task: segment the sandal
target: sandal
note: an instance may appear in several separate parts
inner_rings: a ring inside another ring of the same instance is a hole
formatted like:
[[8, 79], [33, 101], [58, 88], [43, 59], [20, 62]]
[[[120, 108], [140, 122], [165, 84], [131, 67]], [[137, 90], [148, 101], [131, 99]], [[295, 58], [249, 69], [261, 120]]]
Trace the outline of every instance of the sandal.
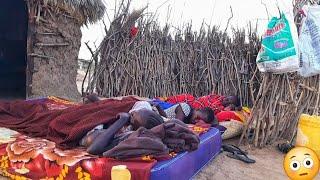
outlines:
[[246, 163], [255, 163], [256, 161], [250, 158], [245, 154], [239, 154], [239, 152], [236, 152], [232, 153], [226, 155], [229, 157], [235, 159], [240, 160]]
[[223, 144], [222, 149], [225, 151], [230, 153], [226, 155], [229, 157], [235, 159], [240, 160], [247, 163], [255, 163], [256, 161], [252, 159], [247, 156], [248, 153], [242, 150], [238, 147], [233, 145], [224, 145]]
[[277, 146], [279, 151], [285, 154], [289, 152], [290, 150], [294, 148], [294, 147], [291, 143], [287, 142], [286, 143], [278, 144]]
[[232, 153], [237, 152], [238, 152], [242, 154], [248, 154], [248, 153], [242, 150], [238, 147], [234, 145], [222, 145], [223, 152], [224, 151]]

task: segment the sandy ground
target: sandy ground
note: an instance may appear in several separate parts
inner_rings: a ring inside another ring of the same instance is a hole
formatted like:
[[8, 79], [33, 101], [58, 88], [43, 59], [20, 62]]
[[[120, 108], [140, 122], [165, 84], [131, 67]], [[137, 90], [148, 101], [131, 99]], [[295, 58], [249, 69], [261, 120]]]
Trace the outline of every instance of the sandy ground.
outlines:
[[[284, 180], [288, 179], [283, 169], [283, 160], [285, 155], [278, 151], [275, 145], [260, 149], [255, 148], [243, 147], [240, 148], [248, 152], [249, 157], [256, 160], [256, 163], [252, 164], [248, 164], [238, 160], [232, 159], [226, 156], [227, 152], [224, 152], [219, 155], [206, 166], [194, 179], [201, 180], [225, 179], [232, 180], [264, 180], [268, 179], [277, 180]], [[235, 144], [236, 140], [232, 140], [223, 143], [231, 144]], [[320, 180], [320, 174], [314, 179]]]
[[249, 157], [256, 160], [256, 163], [252, 164], [247, 164], [243, 162], [227, 157], [225, 152], [222, 153], [216, 158], [208, 164], [208, 166], [203, 169], [195, 178], [200, 180], [219, 179], [241, 180], [256, 179], [262, 179], [260, 180], [271, 179], [275, 180], [278, 179], [286, 179], [286, 176], [283, 170], [282, 166], [282, 162], [284, 155], [277, 151], [276, 147], [269, 147], [262, 149], [254, 149], [248, 150]]

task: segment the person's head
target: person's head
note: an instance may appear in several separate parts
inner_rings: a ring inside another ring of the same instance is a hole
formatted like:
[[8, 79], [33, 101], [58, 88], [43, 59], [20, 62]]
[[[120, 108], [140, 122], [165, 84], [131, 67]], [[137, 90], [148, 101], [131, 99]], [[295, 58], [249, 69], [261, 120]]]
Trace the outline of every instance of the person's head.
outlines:
[[222, 104], [222, 105], [226, 107], [230, 105], [234, 105], [236, 107], [242, 106], [241, 105], [240, 99], [236, 96], [228, 96], [224, 98], [223, 97]]
[[214, 112], [211, 108], [207, 107], [197, 110], [195, 110], [193, 118], [193, 122], [195, 120], [199, 120], [199, 119], [204, 121], [206, 123], [211, 124], [215, 124], [213, 125], [217, 124], [216, 119], [214, 113]]
[[131, 112], [131, 117], [130, 122], [132, 125], [134, 130], [138, 129], [140, 127], [144, 127], [148, 129], [150, 129], [163, 123], [164, 123], [164, 121], [162, 117], [154, 111], [145, 109], [141, 109], [141, 110]]
[[97, 94], [95, 93], [90, 94], [86, 93], [88, 94], [83, 98], [83, 103], [86, 104], [92, 103], [100, 101], [100, 100]]

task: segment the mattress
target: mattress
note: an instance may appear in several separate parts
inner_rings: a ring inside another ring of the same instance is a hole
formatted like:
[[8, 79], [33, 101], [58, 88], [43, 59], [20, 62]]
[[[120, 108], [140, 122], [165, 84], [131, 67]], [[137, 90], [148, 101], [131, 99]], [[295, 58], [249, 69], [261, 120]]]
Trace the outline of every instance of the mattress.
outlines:
[[211, 128], [208, 132], [204, 134], [200, 137], [201, 141], [200, 145], [198, 150], [189, 153], [187, 152], [179, 154], [172, 159], [165, 161], [159, 162], [152, 168], [151, 173], [151, 180], [185, 180], [190, 179], [198, 173], [210, 160], [215, 158], [220, 152], [221, 147], [222, 143], [221, 134], [219, 130], [215, 128]]
[[[55, 143], [43, 139], [27, 137], [17, 132], [4, 128], [0, 127], [0, 175], [6, 176], [15, 179], [111, 179], [112, 167], [125, 164], [134, 179], [149, 179], [153, 180], [172, 179], [190, 179], [195, 175], [212, 159], [219, 154], [222, 142], [220, 129], [212, 128], [200, 136], [201, 141], [198, 150], [191, 152], [182, 153], [175, 155], [172, 159], [164, 161], [157, 161], [154, 159], [150, 159], [143, 157], [139, 159], [124, 161], [120, 161], [108, 158], [101, 158], [92, 156], [88, 154], [81, 148], [63, 151], [55, 147]], [[53, 97], [48, 98], [39, 99], [31, 101], [45, 102], [49, 108], [54, 109], [63, 109], [75, 105]], [[195, 132], [200, 128], [193, 127]]]

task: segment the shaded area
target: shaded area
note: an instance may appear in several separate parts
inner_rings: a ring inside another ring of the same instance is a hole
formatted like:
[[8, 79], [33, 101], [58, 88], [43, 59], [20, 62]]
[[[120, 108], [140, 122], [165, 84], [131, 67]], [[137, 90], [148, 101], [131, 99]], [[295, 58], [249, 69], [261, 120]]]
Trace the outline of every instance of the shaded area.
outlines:
[[26, 54], [27, 28], [28, 24], [28, 17], [26, 3], [22, 0], [2, 0], [0, 4], [0, 99], [4, 99], [25, 98], [26, 96]]

